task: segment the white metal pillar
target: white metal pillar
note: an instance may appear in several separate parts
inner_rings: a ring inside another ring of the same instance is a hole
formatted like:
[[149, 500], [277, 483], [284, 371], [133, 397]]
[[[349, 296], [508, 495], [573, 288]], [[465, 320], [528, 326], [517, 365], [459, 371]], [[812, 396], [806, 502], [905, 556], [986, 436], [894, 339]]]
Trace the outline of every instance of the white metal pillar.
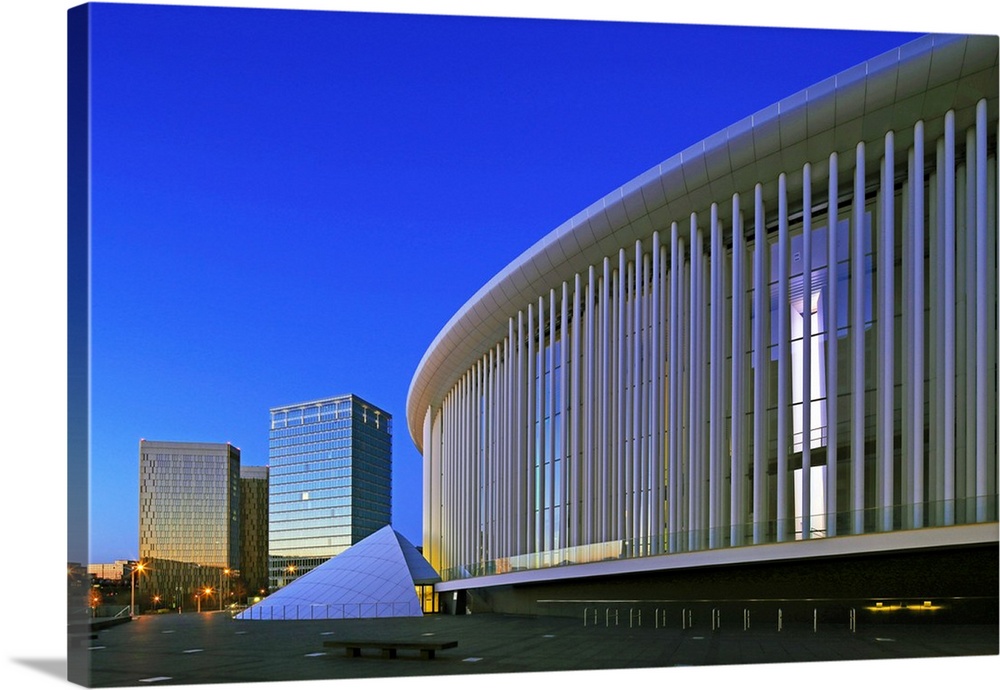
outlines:
[[680, 377], [681, 373], [679, 348], [681, 319], [679, 312], [679, 274], [681, 262], [678, 224], [674, 221], [671, 225], [670, 256], [670, 311], [668, 378], [669, 385], [668, 400], [668, 470], [667, 474], [668, 502], [668, 518], [667, 522], [668, 550], [672, 553], [677, 551], [679, 547], [677, 539], [680, 519], [679, 507], [680, 497], [680, 461], [679, 456], [681, 431], [680, 403]]
[[722, 370], [723, 364], [721, 354], [722, 350], [720, 333], [722, 320], [721, 289], [723, 264], [722, 257], [721, 229], [718, 214], [718, 206], [713, 202], [710, 212], [710, 284], [709, 347], [709, 436], [708, 453], [709, 475], [709, 548], [717, 548], [722, 545], [721, 536], [722, 523], [721, 488], [721, 426], [723, 422], [720, 413], [719, 402], [721, 398]]
[[826, 495], [826, 536], [837, 536], [837, 519], [838, 425], [838, 344], [839, 340], [837, 322], [838, 256], [839, 199], [838, 158], [837, 153], [831, 153], [829, 160], [827, 245], [827, 283], [824, 298], [824, 310], [826, 333], [826, 346], [825, 351], [827, 372], [826, 393], [827, 448]]
[[948, 111], [945, 116], [944, 173], [944, 294], [944, 390], [944, 456], [943, 479], [944, 525], [953, 525], [955, 521], [955, 446], [955, 291], [955, 148], [954, 111]]
[[570, 545], [579, 546], [583, 543], [582, 526], [581, 455], [580, 441], [581, 435], [581, 340], [582, 324], [581, 305], [582, 283], [581, 275], [577, 273], [574, 278], [573, 300], [572, 307], [570, 372], [569, 419], [570, 434], [569, 453], [570, 460], [569, 471], [570, 530], [569, 535]]
[[734, 194], [732, 200], [732, 256], [731, 369], [731, 427], [730, 450], [730, 546], [739, 546], [743, 544], [745, 509], [744, 501], [745, 491], [744, 435], [745, 397], [745, 349], [744, 322], [746, 289], [744, 283], [745, 249], [739, 194]]
[[987, 455], [987, 397], [986, 392], [988, 371], [987, 344], [988, 323], [987, 318], [987, 142], [987, 101], [983, 99], [977, 103], [976, 111], [975, 202], [976, 264], [975, 303], [975, 425], [976, 429], [975, 448], [976, 467], [975, 492], [975, 522], [985, 522], [988, 516], [987, 509], [988, 490], [987, 477], [987, 465], [990, 460]]
[[701, 300], [702, 270], [702, 237], [697, 225], [697, 216], [693, 212], [690, 217], [690, 230], [692, 247], [691, 256], [690, 320], [689, 375], [690, 384], [689, 405], [690, 468], [689, 477], [689, 549], [694, 550], [700, 549], [703, 525], [701, 521], [702, 497], [702, 400], [701, 373], [703, 353], [701, 339], [703, 310]]
[[802, 396], [801, 427], [802, 431], [801, 448], [802, 465], [801, 478], [801, 539], [808, 539], [811, 534], [811, 449], [812, 441], [811, 418], [812, 396], [812, 367], [811, 363], [812, 343], [812, 224], [811, 166], [807, 163], [803, 167], [802, 271], [803, 291], [802, 316], [802, 353], [801, 366]]
[[594, 402], [598, 409], [598, 425], [596, 430], [598, 451], [594, 455], [598, 463], [597, 474], [600, 501], [597, 539], [602, 542], [610, 539], [610, 527], [613, 517], [611, 510], [611, 485], [610, 464], [611, 460], [610, 425], [611, 410], [610, 403], [611, 388], [610, 381], [611, 368], [610, 307], [611, 268], [610, 259], [606, 255], [602, 262], [602, 276], [599, 280], [600, 292], [598, 335], [597, 339], [600, 345], [598, 388]]
[[778, 357], [777, 404], [777, 494], [776, 499], [777, 541], [787, 541], [789, 528], [788, 449], [790, 437], [788, 432], [790, 339], [789, 314], [789, 241], [788, 218], [787, 181], [785, 173], [780, 173], [778, 180], [778, 211], [779, 215], [777, 285]]
[[639, 548], [641, 533], [641, 509], [640, 505], [641, 469], [642, 456], [641, 449], [641, 431], [642, 347], [641, 343], [642, 323], [641, 298], [642, 290], [643, 262], [641, 242], [637, 240], [635, 245], [633, 269], [632, 296], [633, 301], [632, 308], [633, 319], [631, 331], [632, 359], [632, 384], [631, 399], [632, 409], [631, 440], [632, 448], [630, 465], [632, 474], [630, 486], [631, 498], [630, 508], [631, 512], [631, 534], [634, 551]]
[[924, 491], [925, 487], [924, 452], [924, 361], [924, 332], [925, 286], [924, 253], [925, 240], [924, 215], [925, 196], [924, 191], [924, 123], [920, 121], [914, 125], [914, 142], [913, 147], [914, 169], [910, 187], [912, 198], [912, 274], [911, 287], [913, 314], [911, 325], [912, 333], [911, 368], [912, 372], [910, 444], [910, 452], [912, 472], [911, 501], [912, 507], [912, 528], [924, 527]]
[[658, 232], [654, 232], [652, 237], [651, 260], [652, 264], [650, 290], [650, 382], [648, 435], [649, 439], [649, 475], [647, 485], [647, 497], [645, 502], [649, 515], [647, 520], [648, 540], [647, 553], [656, 554], [661, 552], [663, 540], [662, 535], [663, 527], [662, 510], [663, 464], [662, 460], [663, 438], [662, 408], [663, 392], [662, 370], [663, 352], [661, 341], [662, 336], [661, 291], [661, 246]]
[[852, 409], [851, 425], [852, 527], [852, 533], [861, 534], [864, 530], [864, 434], [864, 342], [865, 324], [864, 320], [865, 270], [863, 247], [865, 228], [865, 147], [863, 142], [857, 145], [855, 174], [853, 223], [851, 229], [851, 317], [850, 321], [851, 339], [852, 383], [851, 389]]
[[879, 332], [879, 391], [880, 427], [877, 434], [878, 444], [878, 461], [881, 481], [880, 510], [882, 531], [891, 531], [893, 527], [894, 449], [894, 343], [895, 299], [894, 294], [895, 278], [894, 255], [895, 233], [894, 154], [894, 133], [890, 131], [885, 134], [885, 146], [884, 169], [881, 188], [882, 210], [882, 226], [879, 233], [880, 240], [879, 261], [879, 306], [878, 310]]
[[583, 506], [584, 520], [584, 543], [593, 543], [596, 537], [594, 507], [596, 500], [596, 483], [594, 479], [595, 431], [594, 426], [596, 383], [595, 339], [596, 317], [595, 311], [596, 283], [595, 267], [592, 265], [588, 267], [588, 273], [584, 311], [586, 316], [586, 337], [584, 347], [585, 359], [584, 408], [584, 448], [582, 462], [584, 470], [583, 476], [585, 501]]
[[765, 276], [767, 245], [762, 186], [758, 183], [755, 187], [755, 204], [753, 318], [754, 400], [753, 422], [754, 426], [753, 453], [753, 544], [760, 544], [766, 540], [766, 485], [768, 456], [767, 445], [767, 429], [768, 425], [767, 410], [767, 372], [770, 356], [768, 350], [765, 312], [770, 308], [767, 276]]
[[628, 311], [628, 287], [627, 283], [628, 265], [625, 248], [620, 248], [618, 252], [616, 326], [617, 331], [616, 356], [616, 462], [618, 493], [617, 515], [618, 519], [617, 539], [627, 539], [630, 532], [628, 523], [630, 487], [628, 480], [631, 476], [627, 468], [627, 446], [628, 428], [626, 412], [628, 395], [627, 389], [628, 377], [626, 332]]

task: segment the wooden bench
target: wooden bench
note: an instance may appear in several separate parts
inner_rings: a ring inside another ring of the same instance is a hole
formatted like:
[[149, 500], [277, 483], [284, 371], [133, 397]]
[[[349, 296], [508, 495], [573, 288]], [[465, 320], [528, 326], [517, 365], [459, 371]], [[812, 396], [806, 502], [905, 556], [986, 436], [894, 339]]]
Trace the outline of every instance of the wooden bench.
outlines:
[[397, 658], [397, 651], [402, 649], [409, 650], [419, 650], [421, 659], [434, 659], [436, 651], [457, 647], [457, 641], [437, 641], [433, 640], [409, 641], [367, 640], [363, 641], [339, 640], [328, 640], [323, 643], [324, 647], [345, 648], [347, 656], [354, 657], [361, 656], [361, 649], [380, 649], [384, 657], [392, 659]]

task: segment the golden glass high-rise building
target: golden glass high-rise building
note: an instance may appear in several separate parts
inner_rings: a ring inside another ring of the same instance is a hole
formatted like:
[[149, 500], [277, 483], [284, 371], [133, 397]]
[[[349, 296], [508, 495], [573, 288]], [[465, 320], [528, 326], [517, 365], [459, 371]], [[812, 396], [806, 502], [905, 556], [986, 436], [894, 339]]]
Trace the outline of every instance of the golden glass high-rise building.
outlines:
[[226, 580], [240, 564], [240, 449], [228, 443], [163, 442], [142, 440], [140, 444], [139, 511], [139, 557], [145, 568], [138, 576], [137, 587], [142, 595], [138, 604], [140, 609], [155, 603], [161, 607], [220, 608], [226, 603], [221, 593], [229, 589]]

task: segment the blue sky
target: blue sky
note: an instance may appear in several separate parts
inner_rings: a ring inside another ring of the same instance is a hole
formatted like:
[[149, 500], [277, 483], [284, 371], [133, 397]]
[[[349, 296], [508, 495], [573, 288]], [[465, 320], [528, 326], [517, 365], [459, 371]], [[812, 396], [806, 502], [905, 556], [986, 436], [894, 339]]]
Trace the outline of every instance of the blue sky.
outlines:
[[137, 557], [138, 439], [231, 442], [241, 448], [243, 464], [266, 465], [269, 407], [353, 392], [394, 415], [394, 526], [414, 543], [421, 543], [420, 460], [405, 424], [405, 401], [411, 377], [426, 348], [446, 321], [478, 288], [537, 239], [592, 202], [679, 151], [767, 105], [913, 37], [882, 32], [709, 27], [669, 24], [96, 4], [92, 14], [93, 182], [92, 241], [92, 562]]

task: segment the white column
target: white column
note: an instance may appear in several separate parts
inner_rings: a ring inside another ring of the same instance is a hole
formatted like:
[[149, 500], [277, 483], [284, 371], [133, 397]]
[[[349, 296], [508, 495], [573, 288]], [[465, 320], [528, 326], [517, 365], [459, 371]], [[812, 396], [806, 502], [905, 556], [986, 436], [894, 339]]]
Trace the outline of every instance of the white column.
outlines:
[[811, 424], [812, 390], [811, 384], [812, 376], [812, 240], [811, 236], [812, 228], [811, 166], [807, 163], [803, 168], [802, 272], [803, 292], [802, 323], [802, 357], [800, 374], [802, 383], [802, 407], [801, 418], [802, 442], [801, 501], [802, 510], [801, 521], [801, 539], [808, 539], [811, 534], [811, 453], [812, 435]]
[[463, 506], [461, 502], [465, 487], [462, 484], [464, 477], [464, 467], [461, 459], [468, 453], [465, 446], [464, 403], [464, 397], [465, 375], [462, 376], [455, 388], [453, 398], [453, 406], [454, 450], [452, 454], [452, 478], [451, 482], [452, 506], [450, 524], [452, 548], [451, 555], [453, 566], [458, 566], [464, 563], [464, 552], [462, 548], [461, 540], [464, 536], [460, 525], [464, 524], [462, 510]]
[[662, 474], [656, 473], [660, 458], [661, 430], [663, 425], [659, 423], [661, 389], [659, 380], [661, 363], [660, 340], [660, 246], [658, 233], [654, 231], [650, 256], [651, 266], [649, 289], [649, 305], [650, 309], [649, 330], [649, 358], [650, 384], [648, 410], [647, 433], [649, 440], [647, 470], [647, 495], [644, 501], [646, 511], [647, 553], [652, 554], [661, 552], [659, 548], [661, 527], [657, 523], [657, 501], [661, 498]]
[[457, 460], [461, 442], [459, 409], [458, 409], [461, 380], [453, 388], [450, 394], [449, 409], [449, 418], [446, 427], [449, 431], [450, 441], [446, 469], [444, 476], [447, 483], [447, 545], [447, 559], [451, 566], [458, 566], [460, 556], [457, 546], [458, 532], [459, 506], [458, 502], [460, 469]]
[[[899, 402], [900, 422], [898, 427], [899, 439], [898, 451], [900, 459], [898, 473], [894, 470], [899, 499], [894, 499], [893, 529], [898, 518], [899, 529], [912, 529], [912, 514], [911, 501], [913, 476], [910, 449], [912, 438], [911, 428], [912, 418], [913, 368], [912, 355], [906, 347], [901, 347], [895, 364], [899, 367]], [[900, 263], [899, 282], [900, 289], [896, 297], [899, 304], [900, 322], [899, 338], [893, 337], [900, 344], [911, 342], [913, 314], [913, 291], [909, 289], [913, 276], [912, 218], [913, 212], [912, 184], [914, 164], [912, 147], [906, 150], [906, 172], [900, 188], [900, 212], [898, 218], [900, 241], [899, 259]]]
[[527, 421], [527, 452], [525, 458], [525, 549], [529, 554], [537, 551], [535, 536], [535, 491], [535, 463], [538, 445], [536, 420], [537, 416], [536, 344], [535, 335], [536, 330], [535, 307], [534, 303], [529, 303], [527, 309], [526, 331], [527, 341]]
[[636, 407], [634, 403], [635, 385], [635, 359], [634, 354], [636, 338], [634, 333], [635, 315], [635, 264], [625, 259], [625, 308], [623, 316], [624, 335], [623, 340], [623, 370], [622, 391], [623, 425], [622, 432], [625, 437], [625, 451], [623, 464], [625, 529], [622, 537], [626, 542], [628, 550], [632, 551], [635, 535], [635, 472], [636, 438], [634, 425]]
[[535, 551], [545, 551], [545, 519], [546, 473], [545, 466], [549, 435], [546, 429], [545, 418], [548, 410], [547, 401], [547, 384], [545, 343], [546, 314], [544, 297], [540, 296], [538, 300], [537, 341], [537, 375], [538, 379], [536, 411], [537, 425], [537, 440], [535, 453], [537, 468], [533, 470], [535, 485], [533, 495], [533, 502], [536, 508], [535, 539]]
[[649, 293], [651, 264], [650, 255], [642, 252], [641, 244], [637, 242], [636, 246], [637, 254], [641, 256], [642, 270], [637, 296], [639, 301], [640, 324], [637, 330], [639, 334], [639, 351], [641, 355], [639, 362], [639, 460], [637, 494], [637, 516], [639, 524], [638, 534], [640, 549], [639, 554], [649, 555], [649, 499], [650, 493], [649, 474], [649, 448], [650, 438], [648, 433], [649, 415], [649, 385], [650, 363], [654, 355], [650, 347], [650, 333], [652, 320], [649, 308], [650, 304]]
[[610, 403], [611, 389], [610, 289], [612, 282], [610, 258], [603, 257], [603, 276], [600, 282], [600, 356], [599, 425], [599, 455], [600, 513], [599, 519], [600, 529], [598, 538], [601, 542], [611, 540], [611, 527], [614, 518], [611, 508], [611, 467], [610, 422], [612, 411]]
[[684, 257], [690, 253], [686, 248], [686, 240], [682, 235], [679, 239], [679, 250], [680, 264], [678, 280], [679, 289], [678, 300], [680, 318], [678, 325], [678, 368], [680, 372], [678, 383], [678, 427], [682, 432], [678, 438], [678, 465], [677, 538], [679, 550], [687, 549], [689, 526], [688, 522], [689, 490], [686, 489], [690, 472], [691, 433], [688, 427], [691, 384], [689, 350], [689, 333], [691, 326], [691, 316], [689, 312], [690, 276], [690, 256], [686, 262]]
[[446, 427], [450, 437], [449, 450], [444, 477], [447, 483], [447, 500], [446, 504], [448, 511], [446, 516], [447, 524], [447, 560], [451, 566], [457, 566], [459, 554], [457, 548], [458, 528], [458, 483], [460, 472], [457, 461], [461, 439], [458, 414], [459, 392], [460, 380], [450, 393], [449, 408], [449, 417]]
[[637, 548], [641, 537], [641, 464], [642, 460], [641, 445], [641, 430], [642, 348], [641, 344], [642, 320], [641, 305], [643, 264], [641, 242], [637, 241], [635, 245], [633, 276], [633, 320], [631, 332], [632, 354], [632, 444], [631, 463], [632, 471], [631, 496], [631, 532]]
[[496, 366], [495, 351], [492, 347], [486, 357], [483, 388], [484, 408], [484, 457], [481, 480], [481, 510], [483, 525], [483, 559], [487, 561], [494, 558], [494, 531], [496, 508], [493, 501], [495, 449], [495, 431], [494, 418], [496, 413], [494, 376]]
[[511, 525], [513, 506], [512, 496], [513, 478], [512, 468], [514, 457], [514, 415], [515, 411], [513, 389], [514, 358], [513, 351], [514, 334], [513, 317], [508, 320], [508, 334], [503, 343], [502, 355], [503, 359], [502, 398], [503, 411], [501, 425], [503, 439], [502, 448], [502, 466], [500, 472], [500, 509], [506, 513], [502, 517], [501, 538], [504, 558], [514, 555], [512, 540]]
[[429, 406], [425, 414], [422, 430], [423, 463], [422, 464], [423, 498], [422, 521], [422, 543], [426, 545], [425, 556], [435, 569], [440, 572], [440, 551], [432, 536], [440, 533], [437, 529], [437, 492], [439, 485], [440, 470], [439, 465], [440, 457], [433, 444], [433, 407]]
[[628, 395], [627, 386], [628, 379], [626, 329], [628, 311], [627, 292], [627, 257], [625, 249], [621, 248], [618, 254], [616, 319], [617, 323], [615, 392], [616, 396], [616, 462], [618, 493], [617, 514], [618, 522], [616, 539], [627, 539], [630, 532], [627, 522], [630, 492], [631, 488], [627, 481], [627, 449], [626, 444], [628, 433], [626, 411]]
[[721, 538], [721, 444], [721, 426], [723, 421], [720, 417], [719, 402], [721, 395], [722, 370], [720, 332], [722, 318], [721, 291], [722, 260], [721, 235], [717, 204], [713, 203], [710, 210], [710, 291], [709, 342], [709, 428], [708, 458], [709, 468], [709, 548], [717, 548], [722, 545]]
[[912, 527], [918, 529], [924, 526], [924, 490], [925, 484], [924, 461], [924, 303], [925, 278], [924, 273], [924, 123], [920, 121], [914, 127], [914, 165], [913, 178], [910, 185], [912, 198], [912, 277], [911, 286], [913, 313], [911, 326], [913, 334], [911, 356], [912, 378], [910, 461], [912, 469]]
[[482, 497], [482, 490], [480, 482], [481, 471], [480, 466], [483, 461], [483, 449], [481, 429], [482, 412], [481, 407], [483, 376], [483, 359], [479, 359], [475, 365], [472, 376], [469, 414], [472, 430], [472, 441], [473, 451], [470, 457], [474, 459], [470, 469], [470, 478], [468, 495], [470, 520], [469, 526], [470, 540], [470, 555], [469, 562], [478, 564], [482, 563], [482, 537], [483, 517], [480, 508]]
[[701, 376], [702, 356], [701, 336], [703, 311], [701, 301], [702, 237], [697, 225], [697, 215], [692, 213], [690, 217], [690, 230], [692, 247], [691, 256], [690, 320], [689, 375], [690, 386], [689, 401], [689, 429], [690, 441], [689, 454], [690, 460], [689, 483], [689, 549], [694, 550], [701, 548], [703, 525], [700, 518], [702, 506], [701, 496], [702, 462]]
[[567, 282], [562, 282], [560, 325], [560, 398], [562, 402], [560, 411], [561, 423], [560, 491], [559, 499], [560, 515], [558, 540], [560, 548], [566, 548], [569, 544], [569, 465], [570, 434], [569, 369], [570, 333], [571, 325], [569, 319], [569, 286]]
[[864, 530], [864, 356], [864, 313], [865, 273], [863, 246], [865, 217], [865, 148], [863, 142], [856, 146], [856, 159], [851, 247], [851, 317], [850, 321], [851, 335], [852, 385], [851, 389], [852, 409], [851, 427], [852, 523], [852, 533], [861, 534]]
[[743, 436], [745, 408], [744, 364], [745, 358], [744, 316], [746, 291], [744, 283], [745, 248], [740, 207], [740, 196], [734, 193], [732, 200], [732, 231], [733, 257], [732, 262], [731, 391], [730, 488], [730, 546], [739, 546], [743, 544], [743, 521], [745, 513], [744, 497], [745, 487], [744, 443]]
[[451, 460], [454, 443], [451, 410], [452, 391], [444, 396], [441, 407], [441, 422], [442, 444], [441, 467], [441, 498], [440, 535], [435, 544], [440, 547], [439, 564], [442, 569], [452, 566], [450, 537], [452, 532], [451, 527], [452, 523], [451, 514], [453, 504], [452, 500], [451, 483], [453, 476], [453, 468]]
[[944, 479], [943, 493], [945, 525], [953, 525], [955, 520], [955, 373], [955, 170], [954, 111], [947, 111], [945, 118], [944, 185], [944, 320], [944, 419]]
[[593, 543], [596, 539], [594, 507], [597, 499], [595, 476], [595, 438], [596, 384], [595, 335], [596, 321], [595, 306], [597, 285], [595, 268], [592, 264], [588, 268], [585, 307], [587, 330], [584, 348], [586, 358], [584, 418], [584, 463], [585, 504], [584, 537], [585, 543]]
[[964, 477], [964, 491], [961, 483], [959, 494], [963, 522], [972, 522], [975, 518], [976, 488], [976, 438], [978, 434], [976, 422], [976, 306], [976, 256], [981, 253], [976, 244], [976, 188], [975, 175], [977, 162], [975, 126], [966, 129], [965, 163], [959, 166], [959, 171], [957, 198], [964, 201], [960, 208], [957, 226], [959, 249], [963, 252], [956, 275], [962, 276], [964, 285], [959, 293], [959, 304], [965, 306], [958, 311], [956, 330], [960, 345], [959, 380], [964, 382], [964, 390], [959, 397], [957, 418], [965, 420], [963, 446], [964, 452], [957, 479], [961, 482]]
[[837, 432], [838, 376], [837, 290], [838, 286], [838, 235], [839, 217], [838, 198], [838, 155], [832, 152], [829, 159], [827, 249], [827, 283], [823, 304], [826, 330], [826, 346], [825, 351], [827, 372], [826, 395], [827, 444], [826, 501], [826, 536], [837, 536], [837, 474], [838, 436]]
[[556, 496], [555, 492], [556, 480], [555, 464], [556, 460], [556, 405], [557, 391], [555, 346], [558, 329], [558, 317], [556, 295], [555, 289], [551, 287], [549, 295], [549, 327], [548, 346], [549, 350], [548, 363], [549, 368], [548, 383], [548, 414], [549, 418], [548, 451], [548, 467], [546, 475], [546, 484], [548, 496], [548, 514], [547, 541], [546, 548], [550, 550], [555, 548], [556, 520]]
[[468, 527], [470, 519], [468, 507], [468, 497], [471, 492], [469, 484], [470, 467], [474, 454], [470, 438], [471, 434], [469, 418], [469, 385], [470, 373], [466, 372], [462, 379], [459, 395], [459, 405], [460, 425], [459, 430], [461, 441], [460, 450], [456, 457], [456, 463], [458, 479], [456, 483], [457, 494], [456, 527], [456, 547], [457, 565], [462, 566], [469, 564], [470, 551], [468, 541]]
[[572, 351], [570, 359], [572, 372], [570, 376], [570, 444], [569, 448], [570, 458], [570, 491], [569, 498], [572, 509], [570, 513], [570, 545], [579, 547], [584, 541], [583, 522], [583, 469], [580, 457], [581, 421], [580, 407], [583, 401], [582, 355], [580, 348], [583, 331], [583, 315], [580, 310], [580, 298], [583, 294], [583, 282], [578, 272], [573, 279], [573, 338]]
[[598, 502], [597, 483], [597, 397], [597, 269], [592, 265], [587, 268], [587, 296], [585, 309], [587, 316], [587, 337], [583, 347], [586, 358], [586, 389], [584, 395], [584, 437], [585, 441], [583, 453], [584, 463], [587, 469], [586, 484], [584, 491], [584, 509], [586, 516], [586, 530], [584, 541], [589, 544], [598, 541], [597, 522], [598, 518], [596, 514]]
[[670, 285], [668, 385], [668, 471], [667, 475], [668, 497], [668, 518], [667, 522], [668, 550], [672, 553], [677, 551], [679, 547], [677, 536], [679, 529], [680, 476], [679, 467], [679, 446], [681, 418], [679, 414], [680, 400], [680, 366], [679, 337], [681, 320], [679, 310], [679, 274], [681, 262], [678, 224], [674, 222], [671, 226], [670, 265]]
[[777, 541], [784, 541], [788, 539], [789, 524], [788, 463], [788, 449], [790, 437], [788, 432], [789, 396], [790, 329], [789, 320], [789, 249], [787, 195], [787, 181], [785, 173], [781, 173], [778, 178], [779, 210], [778, 265], [777, 276], [778, 336], [777, 440]]
[[978, 101], [976, 110], [975, 173], [976, 260], [975, 311], [976, 332], [975, 339], [975, 418], [976, 437], [975, 442], [976, 474], [975, 486], [976, 522], [984, 522], [988, 519], [987, 506], [988, 493], [987, 474], [987, 465], [990, 460], [987, 455], [987, 416], [988, 412], [986, 391], [989, 362], [987, 356], [987, 261], [987, 103], [985, 99]]
[[755, 224], [753, 316], [754, 384], [753, 494], [753, 544], [760, 544], [766, 540], [766, 486], [768, 455], [767, 448], [767, 384], [767, 370], [769, 361], [766, 311], [770, 308], [768, 281], [765, 271], [767, 263], [766, 254], [769, 249], [767, 245], [762, 189], [758, 183], [755, 187]]
[[930, 292], [932, 332], [931, 345], [932, 349], [931, 380], [931, 408], [932, 414], [930, 428], [932, 442], [929, 461], [929, 476], [928, 495], [930, 516], [928, 521], [931, 526], [944, 525], [944, 505], [943, 501], [944, 481], [944, 424], [945, 316], [944, 277], [945, 273], [944, 216], [944, 178], [945, 144], [943, 135], [935, 141], [935, 165], [931, 180], [931, 193], [929, 197], [930, 217], [933, 221], [930, 227], [930, 254], [935, 259], [930, 262], [931, 270]]
[[655, 345], [653, 349], [655, 354], [653, 361], [654, 411], [652, 415], [651, 433], [654, 440], [653, 474], [651, 483], [652, 495], [654, 538], [653, 554], [663, 553], [665, 543], [664, 488], [666, 443], [664, 417], [664, 410], [666, 395], [666, 378], [665, 374], [666, 350], [665, 328], [667, 328], [666, 271], [667, 260], [665, 247], [660, 239], [658, 230], [653, 236], [654, 269], [653, 274], [653, 291], [656, 316], [654, 330]]
[[882, 209], [882, 224], [879, 235], [881, 242], [879, 254], [879, 279], [880, 283], [878, 316], [880, 337], [879, 382], [880, 427], [877, 435], [879, 448], [878, 457], [881, 480], [881, 531], [891, 531], [893, 527], [894, 450], [894, 351], [893, 347], [895, 298], [894, 293], [895, 196], [894, 191], [894, 133], [890, 131], [885, 134], [885, 147], [884, 170], [881, 189]]

